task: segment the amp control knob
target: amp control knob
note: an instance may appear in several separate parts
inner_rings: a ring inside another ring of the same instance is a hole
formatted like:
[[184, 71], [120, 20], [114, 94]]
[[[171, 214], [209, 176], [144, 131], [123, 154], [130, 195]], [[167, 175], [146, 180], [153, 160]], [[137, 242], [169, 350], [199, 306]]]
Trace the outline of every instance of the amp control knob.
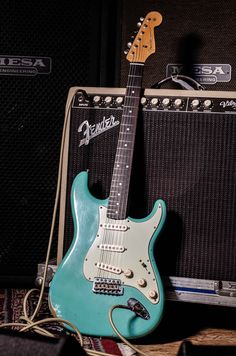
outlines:
[[142, 105], [146, 105], [147, 101], [146, 97], [142, 97], [141, 99], [141, 103]]
[[197, 109], [200, 105], [200, 100], [198, 99], [193, 99], [191, 103], [191, 105], [193, 109]]
[[165, 98], [162, 100], [162, 104], [165, 108], [169, 107], [170, 103], [170, 99], [169, 98]]
[[204, 108], [206, 109], [210, 109], [212, 106], [212, 101], [210, 99], [206, 99], [203, 103]]
[[97, 95], [95, 97], [94, 95], [93, 101], [95, 104], [99, 104], [101, 100], [101, 97]]
[[111, 96], [107, 96], [106, 98], [105, 96], [105, 104], [107, 105], [111, 104], [112, 100], [112, 97]]
[[180, 108], [183, 104], [183, 100], [179, 98], [177, 98], [176, 100], [175, 98], [174, 104], [175, 108]]
[[158, 98], [152, 98], [151, 101], [151, 105], [153, 106], [157, 106], [159, 101]]
[[116, 98], [116, 104], [121, 105], [123, 102], [123, 97], [120, 96]]

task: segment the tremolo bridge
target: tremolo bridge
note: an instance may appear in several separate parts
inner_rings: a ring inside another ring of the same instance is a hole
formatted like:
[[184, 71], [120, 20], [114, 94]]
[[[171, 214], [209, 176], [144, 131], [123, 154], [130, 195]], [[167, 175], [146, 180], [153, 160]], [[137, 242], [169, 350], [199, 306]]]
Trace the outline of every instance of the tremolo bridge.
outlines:
[[102, 294], [115, 295], [123, 295], [124, 288], [121, 285], [121, 281], [117, 279], [95, 277], [94, 280], [93, 285], [93, 289], [92, 289], [94, 293]]

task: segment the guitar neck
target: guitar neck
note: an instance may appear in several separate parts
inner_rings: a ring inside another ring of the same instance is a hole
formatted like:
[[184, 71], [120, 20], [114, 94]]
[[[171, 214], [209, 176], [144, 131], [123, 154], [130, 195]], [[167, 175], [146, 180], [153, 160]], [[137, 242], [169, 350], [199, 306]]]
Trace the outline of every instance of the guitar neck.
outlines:
[[129, 72], [125, 98], [124, 101], [123, 111], [117, 147], [110, 192], [108, 208], [107, 213], [107, 217], [115, 220], [124, 219], [127, 217], [127, 207], [131, 173], [134, 147], [137, 122], [139, 108], [143, 69], [143, 63], [130, 63], [130, 68]]

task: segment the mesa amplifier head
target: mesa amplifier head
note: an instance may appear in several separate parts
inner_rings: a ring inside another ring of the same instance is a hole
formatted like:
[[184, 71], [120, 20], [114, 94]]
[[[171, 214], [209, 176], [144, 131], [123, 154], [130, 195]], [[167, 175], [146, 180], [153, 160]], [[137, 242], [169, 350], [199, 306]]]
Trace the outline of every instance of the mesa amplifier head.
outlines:
[[[209, 1], [201, 0], [181, 0], [177, 1], [171, 0], [135, 0], [135, 7], [133, 1], [122, 1], [123, 8], [122, 15], [122, 48], [126, 49], [127, 43], [134, 30], [133, 25], [137, 20], [151, 9], [159, 12], [163, 15], [163, 20], [159, 30], [157, 30], [156, 39], [157, 53], [147, 60], [143, 81], [143, 87], [150, 87], [163, 79], [167, 76], [182, 74], [186, 75], [195, 79], [209, 90], [235, 90], [236, 76], [236, 65], [235, 56], [236, 40], [233, 30], [236, 17], [236, 2], [233, 0], [227, 0], [222, 4], [222, 0], [213, 0]], [[121, 75], [120, 86], [126, 85], [128, 70], [128, 65], [125, 57], [123, 54], [120, 59], [121, 63]]]
[[[162, 275], [215, 280], [236, 281], [236, 260], [235, 256], [236, 246], [236, 225], [235, 220], [236, 198], [235, 160], [236, 150], [236, 92], [227, 92], [164, 90], [148, 90], [144, 91], [141, 100], [136, 139], [129, 202], [129, 216], [137, 218], [145, 217], [151, 210], [157, 198], [162, 198], [167, 204], [167, 219], [162, 236], [156, 247], [157, 264]], [[70, 245], [73, 235], [73, 226], [70, 203], [71, 184], [78, 172], [89, 170], [89, 189], [94, 196], [101, 199], [108, 197], [109, 193], [123, 104], [125, 89], [97, 88], [71, 88], [67, 104], [70, 116], [67, 129], [67, 138], [64, 159], [60, 216], [59, 261]]]

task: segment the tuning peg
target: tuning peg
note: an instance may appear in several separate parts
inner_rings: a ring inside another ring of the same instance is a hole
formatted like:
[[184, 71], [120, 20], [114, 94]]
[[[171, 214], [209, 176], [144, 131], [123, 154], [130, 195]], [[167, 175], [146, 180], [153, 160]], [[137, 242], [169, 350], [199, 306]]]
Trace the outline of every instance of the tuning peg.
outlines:
[[127, 45], [128, 48], [131, 48], [132, 44], [131, 42], [128, 42]]
[[140, 21], [143, 22], [144, 20], [144, 18], [142, 17], [140, 17]]
[[128, 49], [124, 51], [124, 54], [127, 55], [129, 51], [128, 50]]
[[141, 22], [138, 22], [137, 25], [138, 28], [140, 28], [142, 24]]

